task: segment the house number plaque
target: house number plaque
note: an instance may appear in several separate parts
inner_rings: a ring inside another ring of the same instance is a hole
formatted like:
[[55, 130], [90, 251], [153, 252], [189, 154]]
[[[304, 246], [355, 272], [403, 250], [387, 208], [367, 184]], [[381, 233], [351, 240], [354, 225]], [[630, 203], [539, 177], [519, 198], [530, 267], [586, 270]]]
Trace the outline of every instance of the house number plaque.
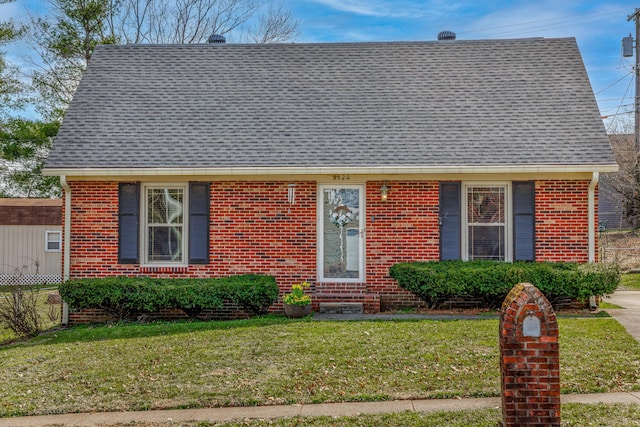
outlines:
[[336, 181], [346, 181], [350, 180], [350, 175], [333, 175], [333, 180]]

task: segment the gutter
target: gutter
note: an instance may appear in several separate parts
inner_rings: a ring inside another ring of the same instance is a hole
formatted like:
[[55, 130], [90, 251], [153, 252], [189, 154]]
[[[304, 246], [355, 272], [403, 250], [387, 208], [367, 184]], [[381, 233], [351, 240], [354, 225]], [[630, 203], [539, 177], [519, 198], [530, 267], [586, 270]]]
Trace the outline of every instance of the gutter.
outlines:
[[338, 175], [342, 174], [359, 175], [394, 174], [460, 174], [549, 173], [590, 173], [594, 171], [603, 172], [618, 172], [618, 164], [587, 165], [496, 165], [490, 166], [468, 165], [446, 166], [347, 166], [325, 167], [314, 166], [302, 167], [230, 167], [208, 168], [142, 168], [138, 167], [124, 168], [47, 168], [43, 171], [43, 175], [92, 176], [183, 176], [205, 175], [212, 176], [247, 176], [280, 174], [289, 175]]
[[593, 172], [592, 179], [588, 187], [588, 263], [596, 263], [596, 256], [595, 233], [596, 228], [595, 219], [596, 214], [595, 197], [595, 190], [599, 181], [599, 172]]
[[[66, 180], [66, 176], [61, 174], [60, 179], [61, 187], [63, 188], [65, 196], [65, 202], [64, 233], [63, 273], [63, 282], [69, 281], [70, 275], [70, 254], [71, 208], [71, 189]], [[69, 322], [69, 307], [67, 303], [63, 301], [61, 324], [66, 326]]]

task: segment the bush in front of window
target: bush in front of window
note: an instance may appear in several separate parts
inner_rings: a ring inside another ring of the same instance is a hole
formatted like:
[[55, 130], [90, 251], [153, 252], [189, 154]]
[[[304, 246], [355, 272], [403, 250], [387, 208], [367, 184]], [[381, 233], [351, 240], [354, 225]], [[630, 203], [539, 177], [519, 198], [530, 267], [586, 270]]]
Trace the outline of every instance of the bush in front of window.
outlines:
[[532, 283], [542, 291], [552, 304], [563, 299], [585, 300], [594, 295], [603, 295], [612, 293], [620, 283], [619, 269], [614, 265], [541, 262], [536, 263], [524, 262], [508, 263], [492, 261], [436, 261], [424, 262], [398, 263], [390, 268], [390, 274], [401, 287], [413, 293], [427, 303], [429, 307], [436, 308], [446, 301], [458, 299], [462, 297], [480, 301], [485, 308], [498, 308], [508, 293], [515, 284], [525, 282]]
[[197, 279], [166, 279], [160, 278], [115, 276], [111, 277], [71, 280], [61, 284], [58, 291], [71, 310], [94, 309], [101, 309], [120, 320], [130, 318], [135, 315], [156, 312], [164, 308], [179, 308], [192, 318], [197, 318], [203, 310], [223, 308], [227, 303], [241, 308], [254, 315], [264, 314], [277, 299], [279, 290], [274, 277], [250, 274], [221, 278]]
[[[231, 301], [245, 310], [255, 315], [259, 315], [266, 314], [270, 306], [278, 300], [279, 292], [279, 288], [275, 280], [272, 276], [250, 275], [244, 275], [242, 276], [234, 276], [224, 279], [227, 287], [226, 296]], [[251, 286], [247, 286], [247, 282], [251, 283]]]
[[100, 278], [71, 280], [59, 285], [59, 292], [63, 300], [69, 304], [70, 309], [100, 308], [120, 320], [130, 317], [133, 313], [143, 313], [154, 312], [167, 304], [165, 289], [154, 285], [156, 280], [143, 277], [126, 277], [115, 276]]

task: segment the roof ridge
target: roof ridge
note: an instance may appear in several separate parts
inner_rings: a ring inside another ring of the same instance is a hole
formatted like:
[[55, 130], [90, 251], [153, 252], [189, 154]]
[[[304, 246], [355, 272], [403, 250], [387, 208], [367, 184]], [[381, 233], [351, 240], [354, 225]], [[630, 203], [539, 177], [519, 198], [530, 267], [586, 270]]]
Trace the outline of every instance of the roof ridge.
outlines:
[[575, 37], [554, 37], [550, 38], [539, 36], [540, 37], [492, 39], [468, 39], [446, 40], [402, 40], [380, 41], [349, 41], [327, 42], [300, 42], [278, 43], [210, 43], [204, 42], [200, 43], [170, 44], [172, 43], [158, 44], [140, 43], [97, 45], [95, 49], [114, 48], [153, 48], [170, 47], [191, 48], [207, 46], [211, 46], [217, 48], [242, 47], [265, 48], [271, 48], [281, 46], [352, 46], [395, 45], [446, 44], [450, 45], [472, 43], [523, 43], [539, 41], [570, 41], [575, 40]]

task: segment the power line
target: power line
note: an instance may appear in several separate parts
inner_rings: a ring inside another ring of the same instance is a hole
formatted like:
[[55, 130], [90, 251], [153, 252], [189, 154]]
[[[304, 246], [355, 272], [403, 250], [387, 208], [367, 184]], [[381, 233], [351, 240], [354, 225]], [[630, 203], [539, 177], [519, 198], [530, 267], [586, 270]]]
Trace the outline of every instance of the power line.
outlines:
[[[484, 37], [489, 37], [497, 35], [514, 34], [524, 33], [542, 29], [548, 29], [558, 27], [562, 25], [563, 27], [570, 26], [581, 25], [591, 23], [598, 22], [610, 16], [616, 16], [622, 11], [628, 10], [625, 8], [620, 8], [618, 9], [612, 9], [604, 13], [596, 11], [585, 12], [577, 14], [524, 22], [495, 27], [490, 27], [477, 29], [473, 29], [459, 33], [463, 36], [475, 33], [482, 33], [486, 31], [492, 31]], [[585, 15], [591, 15], [585, 18], [590, 20], [576, 23], [574, 18]], [[530, 26], [526, 28], [515, 29], [510, 31], [495, 33], [493, 31], [510, 28], [515, 27], [525, 27]], [[539, 25], [534, 25], [546, 22], [549, 24]], [[590, 18], [598, 18], [593, 20]]]
[[[617, 110], [615, 114], [610, 115], [604, 118], [611, 117], [616, 117], [619, 115], [625, 114], [629, 114], [629, 112], [624, 113], [620, 113], [619, 111], [622, 107], [622, 100], [620, 105], [619, 105]], [[626, 98], [628, 92], [632, 82], [633, 82], [633, 79], [630, 79], [622, 99]], [[611, 120], [607, 129], [607, 134], [610, 131], [614, 123]]]
[[600, 118], [605, 119], [616, 117], [619, 116], [634, 114], [634, 111], [629, 111], [625, 112], [617, 113], [605, 115]]
[[605, 111], [616, 110], [617, 113], [621, 108], [636, 106], [634, 105], [636, 104], [632, 103], [630, 104], [619, 105], [618, 107], [612, 107], [601, 109], [601, 111]]
[[608, 86], [595, 93], [595, 95], [597, 95], [609, 89], [617, 84], [626, 78], [633, 75], [633, 71], [631, 71], [625, 75]]
[[631, 96], [624, 98], [619, 97], [613, 98], [598, 99], [598, 102], [618, 101], [627, 99], [631, 100], [635, 98]]
[[596, 23], [602, 20], [593, 20], [591, 21], [587, 21], [571, 23], [564, 23], [552, 24], [541, 26], [528, 28], [524, 28], [520, 30], [507, 31], [499, 33], [495, 33], [486, 35], [487, 38], [490, 38], [500, 36], [508, 36], [513, 37], [521, 35], [525, 35], [535, 31], [535, 32], [539, 32], [543, 30], [550, 30], [562, 27], [563, 28], [579, 26]]

